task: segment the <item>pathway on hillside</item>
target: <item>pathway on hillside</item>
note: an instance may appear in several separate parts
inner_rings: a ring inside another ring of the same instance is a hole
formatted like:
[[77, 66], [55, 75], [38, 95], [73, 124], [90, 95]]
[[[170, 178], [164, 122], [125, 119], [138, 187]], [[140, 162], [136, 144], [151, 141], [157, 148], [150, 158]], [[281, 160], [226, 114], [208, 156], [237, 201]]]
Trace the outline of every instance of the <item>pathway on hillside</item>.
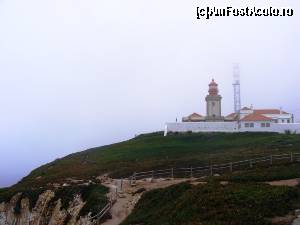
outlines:
[[[131, 187], [128, 180], [123, 181], [123, 191], [118, 194], [118, 198], [116, 202], [111, 209], [111, 214], [112, 218], [103, 223], [103, 225], [117, 225], [121, 223], [132, 211], [134, 207], [139, 200], [142, 194], [137, 192], [143, 188], [147, 191], [159, 188], [164, 188], [169, 186], [187, 181], [192, 181], [195, 179], [156, 179], [152, 182], [149, 180], [144, 180], [146, 181], [141, 180], [136, 183], [136, 185]], [[112, 180], [103, 184], [110, 188], [110, 195], [114, 195], [116, 192], [116, 188], [120, 189], [120, 185], [121, 181], [119, 180]]]

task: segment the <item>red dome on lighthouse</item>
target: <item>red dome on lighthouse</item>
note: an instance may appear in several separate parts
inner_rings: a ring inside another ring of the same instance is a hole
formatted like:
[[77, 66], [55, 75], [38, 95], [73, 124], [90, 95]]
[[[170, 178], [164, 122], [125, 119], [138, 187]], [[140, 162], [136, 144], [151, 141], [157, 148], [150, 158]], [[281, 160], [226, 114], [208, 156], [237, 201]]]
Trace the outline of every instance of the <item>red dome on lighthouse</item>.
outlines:
[[209, 85], [209, 92], [208, 90], [209, 94], [210, 95], [218, 95], [219, 90], [218, 89], [218, 85], [214, 80], [213, 78], [211, 82]]

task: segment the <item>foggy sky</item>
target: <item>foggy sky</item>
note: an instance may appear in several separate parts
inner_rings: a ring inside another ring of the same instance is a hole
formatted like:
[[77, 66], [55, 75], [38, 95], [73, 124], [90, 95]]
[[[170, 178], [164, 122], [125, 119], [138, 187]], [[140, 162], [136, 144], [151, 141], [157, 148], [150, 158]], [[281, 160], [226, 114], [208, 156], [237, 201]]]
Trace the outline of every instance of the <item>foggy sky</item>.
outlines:
[[[201, 5], [220, 6], [219, 1], [145, 0], [0, 0], [0, 186], [11, 185], [40, 165], [73, 152], [130, 138], [139, 133], [162, 130], [166, 121], [171, 122], [193, 112], [205, 114], [205, 98], [210, 80], [214, 78], [219, 85], [222, 102], [223, 115], [230, 114], [233, 110], [232, 66], [237, 61], [240, 65], [242, 106], [249, 106], [253, 104], [255, 108], [280, 108], [295, 114], [298, 122], [300, 118], [299, 93], [300, 76], [299, 61], [300, 43], [300, 4], [298, 0], [273, 0], [267, 4], [260, 0], [252, 1], [255, 6], [289, 6], [294, 8], [295, 13], [294, 17], [261, 17], [237, 18], [233, 17], [213, 18], [209, 20], [196, 20], [196, 7]], [[226, 6], [239, 6], [239, 1], [226, 1]]]

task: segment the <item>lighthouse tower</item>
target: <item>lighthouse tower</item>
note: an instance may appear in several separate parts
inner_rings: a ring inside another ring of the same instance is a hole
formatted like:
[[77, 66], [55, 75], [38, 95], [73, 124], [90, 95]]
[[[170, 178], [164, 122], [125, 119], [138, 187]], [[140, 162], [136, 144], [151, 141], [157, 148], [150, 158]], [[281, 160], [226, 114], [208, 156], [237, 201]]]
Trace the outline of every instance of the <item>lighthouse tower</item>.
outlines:
[[209, 95], [206, 96], [207, 110], [206, 122], [207, 121], [223, 121], [224, 119], [221, 114], [221, 101], [222, 97], [219, 94], [218, 84], [212, 79], [211, 83], [209, 85]]

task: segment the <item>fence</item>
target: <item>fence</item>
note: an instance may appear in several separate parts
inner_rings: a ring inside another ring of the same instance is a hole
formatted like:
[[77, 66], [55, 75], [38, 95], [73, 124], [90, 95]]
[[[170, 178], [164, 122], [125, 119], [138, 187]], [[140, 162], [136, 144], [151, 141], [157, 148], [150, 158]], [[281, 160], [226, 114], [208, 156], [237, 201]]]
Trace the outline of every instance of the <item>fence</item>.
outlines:
[[[283, 154], [272, 155], [244, 160], [235, 162], [231, 162], [222, 164], [215, 164], [204, 166], [194, 167], [178, 168], [174, 168], [154, 170], [143, 172], [136, 172], [128, 178], [130, 186], [138, 180], [150, 178], [154, 179], [157, 178], [164, 178], [187, 177], [194, 178], [208, 176], [212, 176], [217, 173], [221, 175], [222, 174], [230, 172], [244, 170], [250, 168], [252, 168], [256, 165], [267, 165], [271, 166], [277, 163], [292, 163], [300, 161], [300, 153], [289, 153]], [[90, 219], [95, 222], [92, 224], [100, 224], [101, 219], [110, 211], [113, 205], [116, 201], [118, 196], [118, 189], [116, 189], [115, 196], [111, 196], [107, 205], [96, 215]], [[123, 179], [120, 179], [120, 189], [122, 192]]]
[[95, 225], [95, 224], [99, 225], [101, 220], [111, 209], [114, 204], [117, 200], [117, 189], [116, 191], [116, 195], [114, 197], [110, 197], [109, 200], [109, 201], [103, 208], [99, 213], [92, 217], [91, 216], [91, 221], [93, 221], [92, 225], [93, 224]]
[[208, 176], [212, 176], [215, 174], [222, 174], [235, 171], [249, 169], [247, 168], [252, 168], [256, 165], [267, 165], [271, 166], [276, 163], [291, 163], [300, 161], [300, 153], [288, 153], [282, 154], [272, 155], [244, 160], [235, 162], [231, 162], [222, 164], [216, 164], [204, 166], [196, 167], [176, 168], [172, 168], [161, 170], [154, 170], [143, 172], [136, 172], [131, 176], [129, 177], [130, 185], [134, 184], [138, 180], [150, 178], [154, 179], [157, 178], [164, 178], [185, 177], [189, 177], [194, 178]]

